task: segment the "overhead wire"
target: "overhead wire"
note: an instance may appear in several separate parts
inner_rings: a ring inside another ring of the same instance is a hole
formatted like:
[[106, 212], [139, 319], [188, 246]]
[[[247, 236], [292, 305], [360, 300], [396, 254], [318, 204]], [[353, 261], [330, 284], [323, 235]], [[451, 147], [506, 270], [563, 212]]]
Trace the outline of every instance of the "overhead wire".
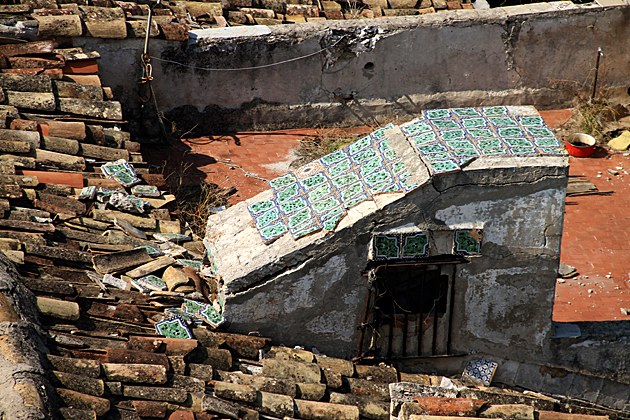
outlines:
[[264, 65], [248, 67], [236, 68], [208, 68], [188, 65], [183, 63], [171, 60], [163, 59], [154, 56], [150, 56], [150, 58], [158, 61], [163, 62], [179, 65], [180, 66], [197, 70], [210, 71], [242, 71], [262, 69], [272, 67], [297, 61], [311, 57], [333, 48], [341, 42], [346, 37], [342, 37], [333, 44], [333, 45], [323, 48], [318, 51], [302, 56], [274, 63]]

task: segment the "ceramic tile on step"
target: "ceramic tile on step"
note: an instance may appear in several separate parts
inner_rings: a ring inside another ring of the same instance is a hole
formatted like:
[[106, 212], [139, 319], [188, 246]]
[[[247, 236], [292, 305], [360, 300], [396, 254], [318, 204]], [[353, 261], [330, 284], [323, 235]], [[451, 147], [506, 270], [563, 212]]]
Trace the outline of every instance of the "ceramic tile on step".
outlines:
[[497, 106], [493, 107], [485, 107], [481, 108], [481, 111], [483, 115], [487, 117], [508, 115], [508, 111], [507, 107], [501, 106]]
[[429, 162], [428, 166], [432, 174], [445, 173], [452, 172], [460, 170], [460, 165], [453, 159], [449, 159], [451, 160], [435, 161]]

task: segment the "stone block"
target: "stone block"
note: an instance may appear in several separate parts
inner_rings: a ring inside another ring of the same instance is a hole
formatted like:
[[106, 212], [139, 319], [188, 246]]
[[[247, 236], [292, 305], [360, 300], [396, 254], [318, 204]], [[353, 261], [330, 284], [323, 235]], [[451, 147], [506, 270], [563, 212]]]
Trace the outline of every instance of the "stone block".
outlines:
[[254, 387], [247, 385], [243, 385], [220, 381], [216, 381], [214, 385], [214, 392], [217, 397], [241, 402], [252, 403], [257, 400], [257, 392]]
[[286, 347], [272, 346], [270, 350], [267, 352], [268, 356], [272, 357], [276, 359], [285, 360], [292, 360], [306, 362], [310, 363], [314, 361], [314, 357], [313, 353], [305, 350], [297, 349], [293, 349]]
[[355, 368], [357, 375], [359, 378], [381, 383], [389, 383], [398, 382], [398, 375], [397, 370], [393, 367], [384, 365], [374, 366], [360, 365], [356, 365]]
[[295, 400], [296, 410], [299, 418], [307, 420], [358, 420], [360, 416], [358, 407], [350, 405], [328, 403], [300, 400]]
[[319, 10], [317, 6], [313, 5], [304, 5], [298, 4], [300, 5], [287, 4], [286, 7], [285, 12], [287, 16], [292, 16], [301, 15], [307, 17], [315, 17], [319, 16]]
[[256, 401], [253, 403], [258, 407], [260, 412], [264, 414], [280, 418], [289, 417], [295, 417], [294, 400], [291, 396], [262, 392], [258, 392]]
[[429, 375], [419, 374], [413, 374], [402, 372], [400, 372], [400, 381], [403, 382], [411, 382], [423, 385], [430, 385], [430, 379]]
[[390, 393], [387, 384], [374, 382], [355, 378], [347, 378], [346, 380], [353, 395], [362, 396], [368, 396], [380, 401], [390, 401]]
[[409, 16], [416, 15], [418, 14], [418, 10], [416, 9], [383, 9], [383, 16]]
[[128, 383], [147, 384], [158, 385], [165, 384], [167, 379], [166, 374], [166, 368], [161, 365], [133, 364], [103, 363], [102, 366], [104, 374], [107, 380], [112, 381], [119, 381], [123, 383]]
[[411, 9], [416, 7], [417, 1], [418, 0], [388, 0], [388, 1], [390, 8], [395, 9]]
[[313, 363], [300, 362], [287, 360], [265, 359], [263, 361], [263, 375], [270, 377], [282, 379], [291, 379], [297, 382], [308, 383], [320, 383], [322, 374], [320, 368], [317, 364]]
[[296, 384], [294, 381], [287, 379], [282, 379], [270, 378], [262, 376], [256, 376], [245, 374], [238, 372], [232, 372], [216, 371], [221, 380], [237, 384], [249, 385], [253, 387], [258, 391], [287, 395], [292, 397], [296, 397]]
[[341, 20], [345, 19], [344, 15], [342, 11], [323, 11], [322, 13], [326, 18], [328, 20]]
[[478, 414], [478, 416], [484, 418], [501, 418], [507, 420], [515, 419], [516, 420], [520, 419], [523, 420], [534, 420], [534, 408], [528, 405], [520, 404], [504, 404], [500, 405], [490, 405], [483, 409]]
[[317, 355], [316, 362], [322, 369], [326, 369], [338, 373], [343, 376], [348, 377], [354, 377], [355, 368], [354, 364], [350, 361], [343, 359], [336, 358]]
[[297, 391], [296, 397], [300, 399], [314, 401], [320, 401], [324, 398], [327, 388], [325, 384], [300, 383], [296, 383]]

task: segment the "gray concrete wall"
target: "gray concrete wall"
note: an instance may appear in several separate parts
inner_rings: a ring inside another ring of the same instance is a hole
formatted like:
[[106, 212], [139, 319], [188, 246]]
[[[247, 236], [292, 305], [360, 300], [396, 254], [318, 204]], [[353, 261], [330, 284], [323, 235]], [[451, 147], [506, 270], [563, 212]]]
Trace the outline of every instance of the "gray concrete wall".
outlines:
[[[554, 2], [486, 10], [467, 10], [419, 16], [272, 26], [270, 34], [255, 37], [203, 40], [195, 46], [151, 39], [150, 56], [199, 68], [230, 69], [266, 65], [307, 55], [332, 46], [324, 52], [304, 59], [264, 69], [237, 71], [205, 71], [153, 59], [153, 86], [159, 107], [182, 133], [197, 125], [196, 134], [249, 129], [267, 129], [329, 125], [354, 125], [399, 118], [407, 121], [421, 109], [473, 106], [533, 104], [540, 109], [568, 106], [572, 97], [566, 91], [551, 88], [555, 79], [590, 83], [597, 50], [600, 46], [605, 53], [600, 81], [626, 96], [630, 69], [630, 7], [581, 8], [569, 2]], [[143, 117], [147, 121], [136, 128], [148, 136], [159, 135], [154, 108], [144, 109], [137, 96], [142, 39], [110, 40], [77, 38], [75, 44], [101, 53], [100, 72], [104, 84], [113, 87], [129, 118]]]
[[471, 263], [457, 265], [456, 274], [452, 353], [465, 353], [475, 350], [520, 360], [540, 360], [550, 358], [551, 320], [556, 273], [558, 267], [567, 174], [566, 159], [557, 157], [538, 158], [478, 159], [463, 171], [433, 177], [429, 183], [406, 196], [399, 194], [377, 196], [377, 202], [365, 202], [350, 210], [333, 234], [318, 233], [295, 242], [288, 234], [269, 245], [264, 244], [254, 228], [249, 225], [248, 200], [210, 218], [207, 238], [227, 288], [226, 317], [232, 330], [242, 332], [256, 331], [288, 346], [299, 345], [314, 347], [329, 355], [348, 358], [356, 356], [361, 321], [368, 287], [367, 278], [360, 276], [368, 264], [368, 246], [373, 233], [382, 232], [412, 223], [422, 228], [441, 227], [466, 223], [484, 224], [484, 240], [481, 257], [472, 258]]

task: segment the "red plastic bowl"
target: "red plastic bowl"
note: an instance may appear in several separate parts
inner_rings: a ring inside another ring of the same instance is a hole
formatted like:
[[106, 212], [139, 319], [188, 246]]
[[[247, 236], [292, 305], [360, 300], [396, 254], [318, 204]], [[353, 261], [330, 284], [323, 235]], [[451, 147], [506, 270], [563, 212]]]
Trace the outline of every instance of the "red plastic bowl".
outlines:
[[580, 133], [576, 133], [568, 136], [565, 141], [567, 150], [570, 155], [576, 157], [584, 158], [589, 157], [593, 154], [596, 142], [596, 141], [592, 136], [585, 134]]

